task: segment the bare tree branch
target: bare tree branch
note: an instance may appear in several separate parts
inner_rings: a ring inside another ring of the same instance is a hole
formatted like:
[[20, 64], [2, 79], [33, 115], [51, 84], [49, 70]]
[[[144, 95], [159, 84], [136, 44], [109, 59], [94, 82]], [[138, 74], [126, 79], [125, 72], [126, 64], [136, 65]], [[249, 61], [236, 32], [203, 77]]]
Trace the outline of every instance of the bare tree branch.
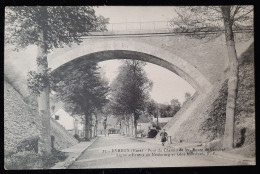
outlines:
[[253, 12], [254, 8], [251, 9], [251, 10], [244, 14], [234, 19], [236, 22], [239, 18], [240, 19], [246, 16], [250, 13]]
[[237, 7], [236, 5], [236, 9], [234, 11], [233, 15], [231, 15], [231, 19], [234, 20], [235, 16], [239, 11], [239, 9], [242, 7], [238, 5]]

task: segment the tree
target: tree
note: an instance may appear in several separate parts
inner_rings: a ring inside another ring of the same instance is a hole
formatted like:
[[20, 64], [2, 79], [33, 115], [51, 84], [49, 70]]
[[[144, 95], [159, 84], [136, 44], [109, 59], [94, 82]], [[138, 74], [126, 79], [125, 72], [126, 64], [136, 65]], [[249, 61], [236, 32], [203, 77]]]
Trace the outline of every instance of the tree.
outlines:
[[183, 105], [191, 98], [191, 94], [189, 92], [185, 92], [185, 97], [184, 95], [185, 98], [185, 102], [184, 100]]
[[82, 34], [85, 34], [98, 28], [98, 20], [94, 10], [92, 7], [83, 6], [40, 6], [30, 7], [22, 6], [20, 7], [7, 7], [5, 13], [5, 39], [6, 43], [15, 44], [17, 50], [24, 48], [32, 44], [38, 46], [38, 54], [36, 59], [37, 63], [37, 72], [30, 72], [29, 77], [29, 86], [38, 96], [38, 110], [43, 128], [41, 132], [39, 147], [39, 152], [42, 154], [50, 154], [51, 152], [50, 120], [49, 91], [50, 91], [49, 86], [48, 71], [49, 73], [47, 58], [48, 52], [54, 48], [61, 47], [65, 45], [69, 45], [73, 42], [80, 43]]
[[153, 100], [151, 100], [147, 102], [147, 107], [146, 105], [147, 113], [151, 116], [156, 117], [157, 113], [157, 108], [158, 110], [157, 105], [157, 103]]
[[[129, 132], [129, 116], [126, 111], [125, 108], [125, 103], [121, 103], [119, 99], [121, 95], [121, 97], [122, 97], [124, 93], [122, 92], [120, 88], [121, 82], [117, 80], [114, 80], [111, 85], [111, 91], [110, 102], [107, 106], [106, 109], [106, 113], [109, 113], [114, 115], [117, 117], [117, 121], [120, 122], [124, 121], [123, 122], [125, 127], [125, 134], [128, 134]], [[121, 74], [122, 76], [124, 75], [122, 74]]]
[[146, 63], [136, 60], [125, 60], [123, 65], [120, 67], [119, 74], [112, 84], [111, 86], [112, 90], [112, 100], [113, 102], [112, 109], [116, 116], [117, 115], [121, 114], [125, 116], [125, 120], [133, 120], [134, 129], [134, 136], [136, 136], [137, 125], [137, 121], [142, 111], [144, 111], [146, 106], [146, 102], [149, 98], [149, 92], [152, 86], [152, 82], [148, 79], [146, 74], [143, 69]]
[[[235, 45], [234, 36], [234, 30], [247, 30], [253, 27], [253, 19], [252, 21], [253, 13], [253, 6], [245, 6], [235, 5], [233, 6], [214, 6], [192, 7], [181, 7], [177, 12], [179, 19], [173, 20], [172, 24], [176, 27], [176, 30], [183, 32], [187, 32], [194, 36], [198, 38], [204, 38], [210, 36], [218, 36], [221, 32], [218, 31], [225, 31], [226, 45], [228, 52], [229, 61], [228, 78], [229, 76], [228, 85], [228, 93], [226, 109], [226, 115], [225, 130], [223, 144], [223, 148], [228, 149], [233, 149], [234, 139], [234, 126], [235, 110], [237, 93], [238, 77], [238, 63]], [[216, 34], [212, 35], [212, 32]]]
[[171, 101], [171, 105], [167, 104], [160, 104], [158, 105], [159, 109], [159, 111], [160, 117], [164, 118], [165, 117], [172, 117], [180, 110], [180, 106], [181, 106], [179, 101], [177, 99], [174, 99]]
[[101, 111], [102, 117], [103, 122], [102, 122], [104, 130], [104, 131], [105, 136], [107, 132], [106, 128], [107, 130], [108, 123], [107, 125], [108, 116], [112, 113], [111, 108], [111, 98], [108, 103], [103, 107]]
[[89, 140], [91, 137], [91, 130], [92, 115], [96, 115], [98, 111], [101, 111], [102, 109], [108, 102], [107, 96], [109, 91], [108, 82], [102, 79], [101, 74], [100, 76], [99, 68], [96, 63], [90, 63], [86, 61], [76, 60], [64, 65], [56, 70], [53, 74], [53, 80], [57, 86], [54, 89], [57, 93], [58, 98], [66, 103], [67, 108], [74, 114], [80, 115], [84, 115], [85, 125], [85, 139]]
[[171, 106], [166, 104], [160, 104], [159, 107], [159, 111], [161, 119], [162, 118], [174, 116], [172, 115], [171, 114]]
[[181, 103], [177, 100], [179, 99], [172, 99], [171, 102], [171, 106], [172, 110], [173, 114], [172, 112], [173, 116], [180, 110], [181, 107]]
[[94, 133], [94, 136], [97, 137], [98, 129], [98, 124], [101, 119], [102, 113], [100, 110], [96, 110], [93, 114], [95, 117]]

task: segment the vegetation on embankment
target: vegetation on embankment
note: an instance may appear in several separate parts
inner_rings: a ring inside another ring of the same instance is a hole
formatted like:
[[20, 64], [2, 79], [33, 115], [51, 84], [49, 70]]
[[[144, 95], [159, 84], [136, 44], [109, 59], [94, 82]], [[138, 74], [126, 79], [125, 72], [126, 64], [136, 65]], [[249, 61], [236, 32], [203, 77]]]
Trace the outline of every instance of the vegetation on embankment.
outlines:
[[[54, 150], [55, 154], [47, 160], [46, 160], [35, 153], [37, 150], [37, 138], [40, 132], [41, 125], [40, 123], [40, 119], [37, 113], [37, 110], [25, 103], [22, 96], [5, 80], [4, 83], [4, 141], [5, 165], [5, 169], [18, 169], [41, 168], [47, 167], [51, 165], [50, 161], [55, 162], [66, 157], [62, 154]], [[55, 120], [51, 119], [51, 133], [55, 138], [54, 144], [54, 148], [59, 150], [60, 149], [66, 148], [78, 143], [79, 142], [62, 127], [62, 126], [55, 123]]]
[[[253, 43], [247, 51], [242, 54], [239, 60], [239, 70], [238, 93], [236, 102], [235, 119], [235, 134], [234, 147], [240, 147], [244, 146], [249, 145], [255, 142], [255, 94], [254, 71], [254, 48]], [[218, 98], [214, 101], [212, 106], [205, 112], [208, 116], [207, 120], [206, 120], [202, 126], [202, 130], [203, 129], [212, 133], [210, 139], [211, 140], [218, 138], [222, 138], [224, 133], [225, 115], [226, 106], [227, 90], [227, 81], [224, 82], [221, 89], [220, 89]]]
[[55, 150], [52, 150], [52, 155], [48, 156], [42, 156], [37, 153], [33, 151], [24, 151], [16, 153], [12, 153], [7, 155], [5, 155], [5, 164], [4, 166], [6, 170], [21, 170], [28, 169], [49, 169], [56, 163], [63, 161], [67, 158], [67, 155], [63, 152]]
[[[239, 71], [238, 92], [236, 104], [235, 121], [235, 137], [234, 146], [238, 148], [244, 149], [242, 155], [250, 156], [254, 156], [255, 152], [255, 132], [255, 93], [254, 70], [254, 46], [252, 43], [249, 48], [240, 56], [239, 61]], [[226, 108], [227, 88], [227, 79], [218, 85], [220, 87], [215, 86], [215, 92], [211, 93], [208, 99], [208, 103], [205, 107], [206, 109], [202, 108], [198, 108], [198, 111], [193, 113], [194, 115], [187, 120], [183, 123], [178, 131], [176, 138], [183, 141], [190, 142], [209, 142], [213, 140], [222, 139], [224, 133], [225, 115]], [[250, 153], [246, 148], [250, 149]]]

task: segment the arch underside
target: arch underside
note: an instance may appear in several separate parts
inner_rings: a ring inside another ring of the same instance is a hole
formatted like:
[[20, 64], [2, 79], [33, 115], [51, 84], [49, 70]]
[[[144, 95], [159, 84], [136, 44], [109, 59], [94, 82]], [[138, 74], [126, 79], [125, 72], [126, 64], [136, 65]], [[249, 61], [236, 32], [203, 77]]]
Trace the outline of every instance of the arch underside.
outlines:
[[[75, 58], [59, 66], [56, 65], [56, 68], [52, 70], [54, 72], [59, 70], [59, 67], [66, 66], [66, 64], [70, 62], [71, 63], [75, 64], [75, 69], [78, 63], [79, 65], [81, 61], [91, 61], [97, 62], [116, 59], [132, 59], [139, 60], [147, 62], [158, 65], [171, 71], [179, 76], [189, 83], [198, 93], [206, 93], [209, 88], [210, 88], [209, 83], [211, 85], [199, 72], [195, 72], [192, 74], [189, 74], [184, 70], [173, 64], [168, 61], [164, 60], [161, 58], [144, 53], [135, 51], [123, 50], [109, 50], [105, 51], [101, 51], [88, 54]], [[191, 77], [197, 74], [193, 74], [195, 73], [196, 73], [203, 77], [198, 77], [203, 80], [204, 80], [202, 84], [198, 80]], [[188, 71], [191, 71], [190, 65], [186, 67], [189, 68]]]

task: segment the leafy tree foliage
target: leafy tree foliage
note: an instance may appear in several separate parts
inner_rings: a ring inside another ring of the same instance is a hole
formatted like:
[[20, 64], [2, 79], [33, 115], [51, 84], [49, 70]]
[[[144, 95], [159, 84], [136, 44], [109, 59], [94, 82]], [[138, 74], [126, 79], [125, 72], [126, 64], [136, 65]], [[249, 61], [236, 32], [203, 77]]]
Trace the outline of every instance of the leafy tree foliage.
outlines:
[[179, 111], [181, 107], [181, 103], [177, 100], [179, 99], [172, 99], [171, 101], [171, 105], [167, 104], [162, 104], [157, 103], [153, 100], [147, 102], [146, 111], [149, 115], [154, 117], [155, 119], [157, 116], [162, 118], [167, 117], [172, 117]]
[[158, 110], [157, 103], [153, 100], [151, 100], [147, 102], [146, 111], [148, 114], [154, 117], [158, 116], [157, 115], [157, 108]]
[[107, 31], [107, 25], [109, 22], [109, 18], [106, 18], [102, 16], [98, 16], [97, 19], [96, 26], [95, 27], [95, 31]]
[[43, 41], [47, 48], [49, 50], [67, 45], [73, 42], [79, 43], [82, 41], [80, 37], [87, 34], [92, 31], [102, 31], [106, 30], [106, 24], [108, 23], [108, 19], [102, 16], [96, 17], [93, 7], [83, 6], [36, 6], [32, 7], [26, 6], [19, 7], [6, 7], [6, 26], [5, 30], [6, 31], [6, 39], [7, 43], [15, 44], [19, 47], [16, 48], [24, 48], [32, 44], [38, 45], [40, 41], [41, 43], [39, 30], [43, 30], [45, 36]]
[[191, 98], [191, 94], [187, 92], [185, 92], [185, 101], [189, 100]]
[[185, 102], [184, 100], [183, 105], [192, 97], [190, 93], [189, 92], [185, 92], [185, 97], [184, 95], [185, 98]]
[[206, 132], [210, 131], [213, 133], [211, 137], [210, 136], [211, 140], [218, 138], [220, 138], [224, 135], [225, 123], [226, 108], [225, 108], [227, 101], [227, 79], [223, 84], [221, 89], [219, 93], [219, 97], [214, 101], [210, 109], [209, 109], [205, 112], [208, 112], [209, 116], [202, 124], [201, 129], [203, 133], [208, 133]]
[[[176, 10], [178, 17], [172, 20], [171, 24], [175, 31], [180, 32], [184, 32], [189, 33], [189, 36], [201, 39], [202, 38], [208, 39], [212, 39], [219, 36], [224, 30], [225, 32], [225, 27], [223, 21], [223, 17], [221, 8], [226, 6], [198, 6], [194, 7], [190, 6], [184, 7], [178, 7]], [[234, 6], [230, 6], [230, 18], [232, 25], [232, 29], [236, 31], [241, 31], [251, 30], [253, 25], [253, 6], [248, 6], [236, 5]], [[249, 39], [253, 32], [249, 32], [245, 38]]]
[[159, 109], [159, 117], [163, 117], [161, 118], [168, 117], [172, 117], [179, 111], [181, 107], [180, 108], [180, 103], [177, 105], [172, 105], [160, 104], [158, 105]]
[[181, 106], [181, 103], [177, 100], [179, 99], [172, 99], [171, 102], [171, 106], [174, 111], [174, 115], [180, 110]]
[[102, 117], [102, 122], [105, 135], [107, 133], [107, 129], [106, 131], [108, 124], [107, 125], [108, 117], [108, 116], [112, 114], [111, 107], [111, 98], [108, 103], [104, 106], [100, 112]]
[[41, 130], [39, 153], [44, 154], [51, 154], [50, 124], [49, 85], [49, 80], [47, 54], [54, 48], [62, 47], [65, 45], [71, 45], [72, 42], [80, 43], [82, 41], [80, 37], [92, 31], [104, 29], [104, 25], [100, 26], [102, 22], [106, 22], [109, 21], [97, 17], [93, 8], [85, 6], [38, 6], [30, 7], [23, 6], [19, 7], [7, 7], [5, 10], [5, 42], [11, 44], [16, 45], [16, 50], [26, 47], [31, 44], [37, 45], [38, 51], [36, 60], [37, 64], [37, 72], [29, 73], [29, 86], [38, 96], [38, 109], [42, 124], [45, 129]]
[[158, 116], [164, 118], [165, 117], [169, 117], [173, 116], [171, 110], [172, 112], [172, 109], [170, 105], [160, 104], [159, 108], [160, 116]]
[[[87, 127], [86, 130], [89, 125], [93, 114], [95, 115], [97, 111], [102, 109], [108, 101], [107, 96], [109, 91], [108, 82], [102, 79], [99, 70], [96, 63], [85, 62], [76, 60], [77, 61], [70, 62], [64, 65], [55, 71], [53, 75], [56, 86], [56, 91], [58, 96], [61, 100], [65, 102], [70, 111], [74, 114], [80, 115], [84, 115]], [[89, 135], [88, 130], [86, 131], [86, 135]]]
[[111, 105], [112, 110], [115, 115], [119, 115], [120, 118], [126, 117], [128, 115], [129, 120], [129, 115], [133, 115], [134, 124], [135, 128], [135, 135], [136, 133], [137, 125], [137, 121], [142, 111], [144, 111], [146, 107], [146, 102], [149, 98], [149, 92], [152, 86], [152, 82], [148, 79], [146, 74], [143, 68], [145, 65], [145, 63], [137, 60], [125, 60], [123, 65], [120, 67], [119, 74], [113, 82], [111, 86], [112, 90], [112, 107]]

